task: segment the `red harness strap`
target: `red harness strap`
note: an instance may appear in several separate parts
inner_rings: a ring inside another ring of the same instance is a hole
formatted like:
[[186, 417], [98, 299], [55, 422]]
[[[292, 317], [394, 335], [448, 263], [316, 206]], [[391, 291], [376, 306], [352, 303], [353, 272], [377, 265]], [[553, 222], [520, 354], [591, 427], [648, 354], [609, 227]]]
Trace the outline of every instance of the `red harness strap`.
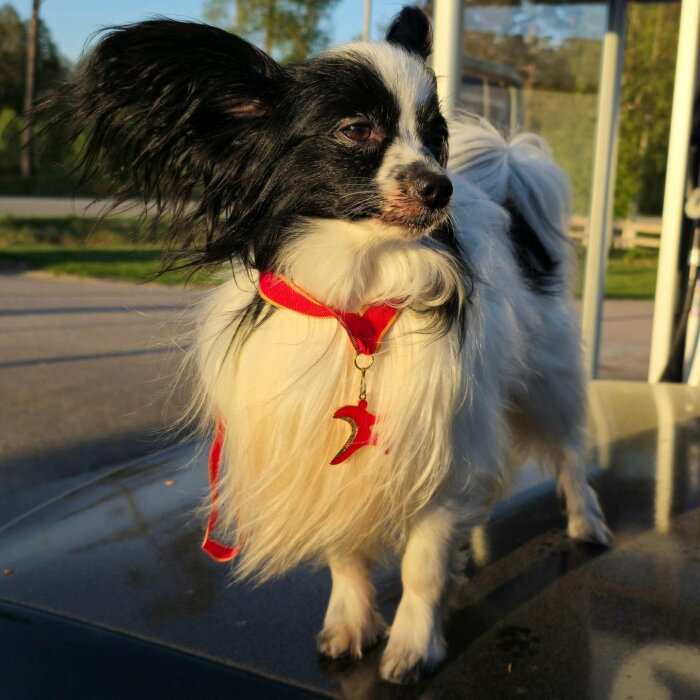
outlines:
[[[314, 318], [335, 318], [344, 329], [358, 355], [373, 356], [387, 332], [400, 315], [401, 309], [384, 303], [371, 305], [359, 314], [337, 310], [322, 303], [281, 275], [268, 271], [259, 276], [259, 295], [272, 305], [295, 311]], [[211, 537], [218, 520], [218, 488], [225, 427], [222, 421], [218, 419], [209, 457], [209, 477], [211, 500], [211, 508], [202, 548], [210, 557], [219, 562], [230, 561], [240, 553], [242, 546], [226, 546]], [[370, 364], [363, 368], [356, 357], [356, 366], [363, 373], [359, 406], [346, 406], [335, 412], [334, 417], [348, 420], [354, 428], [352, 436], [330, 464], [337, 464], [345, 460], [361, 447], [376, 444], [375, 436], [370, 432], [376, 418], [366, 410], [364, 375]]]
[[400, 315], [401, 309], [384, 303], [373, 304], [359, 314], [337, 310], [322, 303], [281, 275], [269, 271], [262, 274], [259, 281], [259, 293], [266, 301], [275, 306], [295, 311], [308, 316], [319, 318], [334, 317], [346, 331], [350, 341], [358, 354], [373, 355], [377, 350], [383, 338]]
[[212, 538], [211, 534], [215, 529], [218, 519], [218, 510], [217, 503], [219, 495], [218, 490], [222, 451], [225, 434], [225, 428], [222, 420], [217, 420], [214, 439], [211, 446], [208, 465], [211, 505], [207, 526], [201, 548], [213, 559], [218, 562], [229, 562], [241, 552], [241, 546], [227, 546]]

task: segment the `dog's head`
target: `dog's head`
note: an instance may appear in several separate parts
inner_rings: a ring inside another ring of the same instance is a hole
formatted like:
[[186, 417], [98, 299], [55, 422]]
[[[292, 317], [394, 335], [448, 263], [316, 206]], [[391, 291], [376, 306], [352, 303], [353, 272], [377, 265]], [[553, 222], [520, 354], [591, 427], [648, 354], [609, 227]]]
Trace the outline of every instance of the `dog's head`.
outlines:
[[239, 37], [203, 24], [156, 20], [113, 29], [98, 44], [80, 76], [53, 100], [67, 106], [68, 123], [88, 135], [85, 153], [87, 169], [105, 166], [121, 183], [119, 197], [158, 201], [168, 212], [171, 231], [200, 264], [238, 257], [258, 270], [273, 265], [277, 251], [300, 219], [315, 217], [347, 220], [370, 219], [383, 223], [386, 235], [413, 239], [431, 233], [447, 219], [452, 186], [444, 170], [447, 158], [447, 127], [439, 109], [435, 77], [425, 63], [431, 47], [431, 30], [426, 16], [417, 8], [405, 8], [389, 27], [385, 43], [355, 43], [329, 51], [302, 63], [283, 66]]
[[453, 187], [444, 170], [447, 159], [447, 126], [438, 106], [435, 75], [424, 63], [431, 50], [431, 32], [428, 20], [419, 9], [405, 8], [389, 28], [386, 42], [380, 44], [358, 43], [332, 50], [310, 61], [286, 70], [292, 92], [287, 103], [294, 120], [290, 133], [299, 135], [288, 150], [293, 166], [304, 171], [301, 181], [319, 196], [316, 205], [320, 214], [343, 219], [375, 218], [387, 225], [399, 236], [416, 237], [428, 233], [445, 220]]

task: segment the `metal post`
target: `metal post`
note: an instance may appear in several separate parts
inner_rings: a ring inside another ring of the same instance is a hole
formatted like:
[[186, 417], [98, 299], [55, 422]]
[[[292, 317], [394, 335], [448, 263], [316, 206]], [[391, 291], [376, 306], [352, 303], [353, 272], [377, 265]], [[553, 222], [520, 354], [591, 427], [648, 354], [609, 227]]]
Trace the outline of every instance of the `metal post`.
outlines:
[[371, 0], [365, 0], [364, 5], [364, 11], [363, 32], [362, 36], [364, 41], [369, 41], [370, 39], [371, 26], [372, 2]]
[[688, 154], [693, 106], [700, 55], [698, 49], [700, 26], [700, 0], [682, 0], [673, 99], [667, 162], [667, 171], [665, 184], [661, 242], [659, 257], [648, 382], [659, 382], [670, 353], [673, 336], [674, 313], [678, 292], [678, 259], [680, 247], [688, 161]]
[[455, 115], [457, 101], [461, 80], [461, 67], [463, 24], [463, 0], [436, 0], [434, 12], [434, 41], [433, 68], [437, 76], [438, 92], [442, 104], [443, 112], [448, 120]]
[[621, 77], [623, 68], [626, 9], [625, 0], [608, 0], [608, 26], [603, 42], [592, 187], [582, 316], [582, 332], [585, 349], [585, 365], [588, 377], [593, 378], [597, 375], [599, 356], [601, 315], [608, 253], [609, 233], [612, 223], [612, 210], [614, 194]]

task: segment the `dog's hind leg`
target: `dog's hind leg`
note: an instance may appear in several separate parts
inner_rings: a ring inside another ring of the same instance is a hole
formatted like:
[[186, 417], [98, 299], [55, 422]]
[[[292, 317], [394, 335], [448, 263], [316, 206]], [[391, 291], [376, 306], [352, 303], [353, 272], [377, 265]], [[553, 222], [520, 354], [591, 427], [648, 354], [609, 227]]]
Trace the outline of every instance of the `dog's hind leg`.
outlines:
[[329, 561], [332, 581], [332, 590], [322, 630], [317, 637], [317, 649], [324, 655], [334, 658], [348, 655], [356, 659], [361, 658], [363, 649], [375, 644], [383, 634], [386, 628], [385, 622], [375, 608], [375, 589], [372, 581], [369, 561], [360, 554], [353, 554]]
[[430, 507], [419, 517], [410, 534], [402, 561], [401, 570], [403, 593], [391, 630], [388, 643], [381, 660], [380, 671], [381, 677], [389, 682], [402, 683], [417, 677], [421, 670], [431, 670], [444, 659], [446, 651], [442, 628], [442, 609], [452, 571], [452, 560], [455, 535], [455, 517], [452, 511], [444, 505], [435, 505]]
[[584, 461], [581, 456], [581, 451], [568, 446], [562, 446], [555, 451], [554, 461], [556, 470], [556, 485], [558, 495], [564, 502], [568, 520], [568, 534], [572, 539], [610, 546], [612, 539], [612, 534], [606, 524], [596, 493], [587, 481]]

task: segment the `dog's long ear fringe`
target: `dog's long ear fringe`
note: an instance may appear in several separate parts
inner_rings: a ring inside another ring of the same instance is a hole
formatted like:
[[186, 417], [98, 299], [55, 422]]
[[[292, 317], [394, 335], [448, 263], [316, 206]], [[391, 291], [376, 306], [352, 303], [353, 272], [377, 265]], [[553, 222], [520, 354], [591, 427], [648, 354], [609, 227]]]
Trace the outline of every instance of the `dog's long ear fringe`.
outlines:
[[275, 97], [283, 69], [251, 44], [222, 30], [196, 23], [158, 19], [107, 30], [78, 76], [37, 106], [52, 115], [52, 128], [62, 128], [68, 139], [85, 139], [80, 162], [85, 180], [104, 170], [117, 181], [113, 208], [135, 197], [149, 208], [151, 224], [165, 223], [167, 251], [164, 268], [201, 265], [237, 257], [250, 266], [256, 266], [257, 252], [244, 232], [246, 214], [237, 204], [260, 182], [235, 178], [238, 164], [252, 158], [265, 158], [273, 154], [261, 153], [256, 133], [265, 128], [275, 108]]

